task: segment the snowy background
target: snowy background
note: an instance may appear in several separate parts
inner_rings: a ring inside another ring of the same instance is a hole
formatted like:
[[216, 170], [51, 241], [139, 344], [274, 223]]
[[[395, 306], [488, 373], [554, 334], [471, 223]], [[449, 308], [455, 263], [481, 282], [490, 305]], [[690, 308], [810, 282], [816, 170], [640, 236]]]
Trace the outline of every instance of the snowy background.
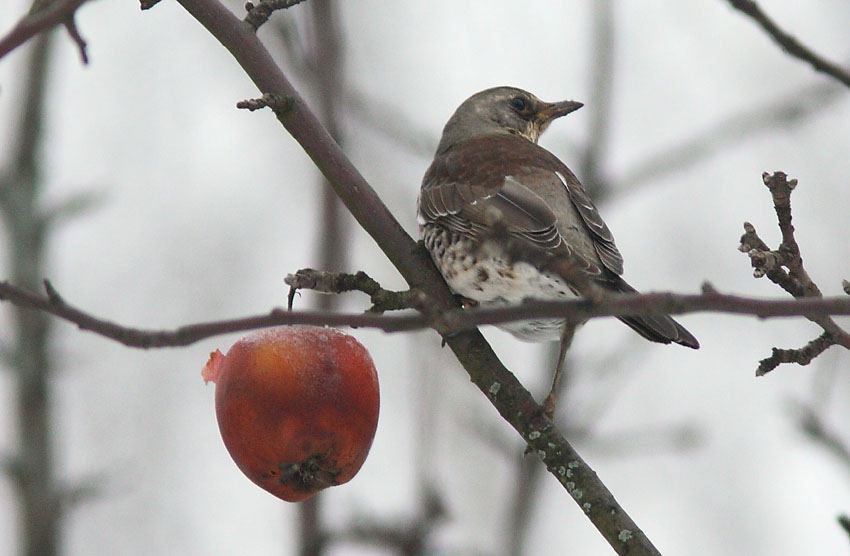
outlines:
[[[57, 37], [49, 87], [45, 156], [47, 205], [86, 190], [101, 194], [101, 204], [54, 234], [47, 275], [70, 303], [126, 325], [157, 328], [258, 313], [285, 303], [284, 275], [315, 264], [319, 177], [305, 154], [268, 111], [247, 113], [234, 104], [258, 93], [227, 52], [174, 1], [141, 13], [136, 2], [99, 1], [86, 5], [76, 17], [92, 62], [85, 68], [65, 33]], [[821, 332], [805, 319], [771, 320], [701, 314], [680, 319], [703, 343], [699, 352], [647, 343], [613, 319], [592, 321], [579, 332], [571, 352], [571, 387], [561, 405], [563, 423], [590, 429], [575, 445], [663, 555], [768, 555], [849, 554], [850, 544], [834, 518], [850, 509], [850, 468], [799, 430], [795, 402], [816, 405], [829, 426], [850, 444], [850, 357], [835, 347], [809, 367], [784, 366], [761, 379], [753, 371], [772, 346], [799, 347]], [[809, 272], [827, 295], [841, 294], [840, 279], [850, 277], [850, 104], [846, 90], [804, 119], [735, 138], [689, 165], [635, 182], [629, 178], [648, 160], [726, 120], [831, 82], [780, 51], [756, 25], [720, 0], [617, 2], [611, 128], [602, 173], [613, 186], [601, 209], [626, 260], [625, 278], [639, 289], [696, 292], [706, 279], [723, 292], [780, 297], [785, 294], [767, 280], [754, 281], [748, 259], [736, 249], [745, 219], [774, 247], [780, 238], [761, 172], [782, 170], [801, 181], [792, 200], [797, 234]], [[296, 554], [296, 508], [269, 495], [242, 477], [224, 449], [215, 423], [212, 386], [205, 387], [199, 373], [210, 351], [227, 348], [239, 335], [203, 341], [186, 348], [140, 351], [58, 323], [55, 425], [61, 474], [70, 481], [101, 474], [102, 494], [73, 510], [65, 523], [67, 555], [232, 554]], [[381, 132], [381, 119], [397, 121], [435, 146], [443, 125], [459, 103], [478, 90], [497, 85], [518, 85], [546, 100], [580, 99], [587, 107], [553, 125], [540, 142], [575, 168], [590, 123], [592, 1], [363, 1], [342, 3], [347, 93], [384, 108], [371, 123], [362, 111], [344, 110], [343, 133], [350, 157], [411, 235], [416, 235], [414, 201], [431, 153]], [[393, 335], [356, 330], [376, 361], [382, 388], [381, 420], [370, 457], [353, 482], [325, 493], [323, 513], [335, 528], [361, 518], [403, 521], [419, 511], [422, 480], [434, 485], [448, 510], [429, 541], [434, 554], [505, 554], [508, 513], [524, 448], [432, 333]], [[611, 550], [560, 485], [545, 475], [532, 508], [525, 554], [608, 555]], [[837, 62], [850, 56], [850, 7], [840, 1], [763, 0], [763, 8], [800, 40]], [[535, 394], [544, 395], [550, 375], [547, 350], [486, 329], [496, 352]], [[0, 60], [0, 156], [18, 117], [25, 48]], [[405, 284], [364, 232], [356, 228], [348, 242], [351, 270], [365, 270], [389, 289]], [[0, 554], [11, 553], [17, 542], [15, 502], [9, 481], [0, 478]], [[0, 453], [15, 444], [11, 373], [0, 373]], [[10, 28], [29, 3], [12, 0], [0, 3], [0, 33]], [[331, 554], [389, 554], [386, 550], [344, 545]], [[291, 19], [304, 31], [304, 5], [272, 17]], [[345, 296], [345, 309], [365, 309], [363, 296]], [[308, 102], [315, 96], [283, 63]], [[670, 429], [682, 432], [674, 443], [660, 441]], [[264, 29], [259, 35], [272, 46], [275, 37]]]

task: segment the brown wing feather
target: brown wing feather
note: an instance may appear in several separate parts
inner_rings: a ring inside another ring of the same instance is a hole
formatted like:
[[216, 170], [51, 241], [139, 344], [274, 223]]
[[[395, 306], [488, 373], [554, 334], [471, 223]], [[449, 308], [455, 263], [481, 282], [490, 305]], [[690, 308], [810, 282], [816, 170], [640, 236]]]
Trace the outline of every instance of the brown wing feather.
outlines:
[[477, 144], [481, 141], [468, 144], [435, 158], [424, 179], [418, 202], [418, 215], [421, 223], [436, 223], [458, 233], [477, 237], [494, 215], [498, 214], [510, 233], [520, 236], [545, 249], [555, 249], [563, 242], [556, 228], [556, 217], [541, 198], [528, 188], [506, 176], [503, 169], [495, 168], [491, 163], [493, 149], [499, 146]]
[[584, 188], [572, 172], [563, 164], [557, 161], [561, 167], [556, 173], [568, 191], [570, 198], [588, 229], [592, 234], [597, 252], [601, 260], [606, 267], [617, 275], [623, 275], [623, 258], [616, 246], [613, 235]]

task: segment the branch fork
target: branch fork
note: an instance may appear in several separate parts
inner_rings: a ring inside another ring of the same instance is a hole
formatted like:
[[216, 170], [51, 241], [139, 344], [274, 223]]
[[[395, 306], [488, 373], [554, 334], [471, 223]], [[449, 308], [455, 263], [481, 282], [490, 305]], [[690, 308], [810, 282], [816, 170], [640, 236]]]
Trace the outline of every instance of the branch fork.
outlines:
[[[741, 236], [739, 250], [747, 254], [754, 269], [754, 278], [766, 277], [796, 298], [822, 298], [823, 294], [804, 268], [800, 248], [794, 234], [790, 197], [798, 183], [796, 179], [789, 179], [784, 172], [778, 171], [771, 174], [766, 172], [761, 177], [771, 194], [782, 239], [778, 248], [773, 250], [759, 237], [753, 224], [744, 222], [745, 233]], [[763, 376], [783, 363], [795, 363], [805, 366], [831, 346], [838, 344], [850, 350], [850, 336], [830, 316], [807, 317], [823, 328], [824, 333], [800, 348], [792, 349], [773, 348], [771, 356], [760, 361], [756, 371], [756, 376]], [[846, 293], [850, 289], [850, 284], [845, 280], [843, 284]]]

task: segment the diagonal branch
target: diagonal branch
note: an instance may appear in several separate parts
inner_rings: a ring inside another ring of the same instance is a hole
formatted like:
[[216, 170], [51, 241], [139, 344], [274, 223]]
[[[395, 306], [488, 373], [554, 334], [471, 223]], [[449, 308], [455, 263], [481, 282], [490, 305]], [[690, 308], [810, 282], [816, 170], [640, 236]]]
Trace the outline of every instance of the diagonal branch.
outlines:
[[850, 87], [850, 72], [838, 65], [822, 57], [790, 35], [781, 28], [752, 0], [727, 0], [731, 6], [747, 15], [760, 25], [783, 50], [790, 55], [808, 63], [817, 71], [824, 73], [843, 83], [846, 87]]

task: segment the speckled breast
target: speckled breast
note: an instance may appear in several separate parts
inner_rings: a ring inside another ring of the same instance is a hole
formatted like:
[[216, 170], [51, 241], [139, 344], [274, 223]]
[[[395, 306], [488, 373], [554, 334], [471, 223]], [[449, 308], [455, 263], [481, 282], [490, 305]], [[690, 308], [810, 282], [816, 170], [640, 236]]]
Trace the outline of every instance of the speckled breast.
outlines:
[[[521, 303], [527, 299], [555, 300], [575, 298], [576, 296], [564, 281], [550, 273], [540, 271], [530, 264], [518, 261], [512, 262], [500, 257], [484, 255], [475, 242], [435, 225], [424, 225], [422, 229], [422, 238], [435, 263], [452, 291], [456, 294], [480, 304], [501, 306]], [[537, 319], [496, 325], [522, 340], [535, 342], [559, 340], [564, 319]]]

